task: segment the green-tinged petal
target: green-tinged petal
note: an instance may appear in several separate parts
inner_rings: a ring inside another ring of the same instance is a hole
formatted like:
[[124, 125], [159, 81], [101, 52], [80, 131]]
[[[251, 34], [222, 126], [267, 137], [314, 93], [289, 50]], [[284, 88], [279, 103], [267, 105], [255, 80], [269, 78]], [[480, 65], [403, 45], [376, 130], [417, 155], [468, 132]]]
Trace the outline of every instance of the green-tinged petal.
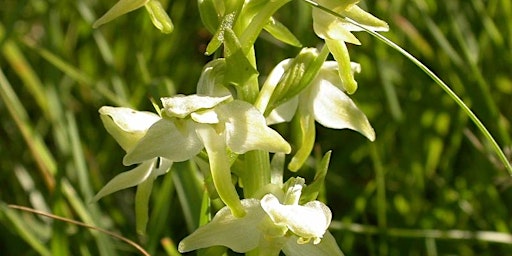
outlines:
[[264, 27], [264, 29], [277, 39], [287, 44], [297, 47], [301, 47], [302, 45], [292, 32], [289, 31], [288, 28], [278, 21], [272, 17], [271, 17], [268, 22]]
[[114, 138], [125, 151], [130, 151], [145, 134], [149, 127], [159, 120], [161, 119], [158, 115], [150, 112], [138, 111], [129, 108], [104, 106], [99, 109], [101, 119], [106, 129]]
[[161, 4], [160, 1], [156, 0], [150, 0], [145, 6], [155, 27], [159, 29], [162, 33], [170, 33], [173, 31], [174, 27], [172, 21]]
[[343, 256], [343, 253], [337, 244], [335, 239], [329, 231], [327, 231], [319, 244], [314, 244], [311, 242], [305, 244], [301, 244], [297, 243], [297, 239], [294, 239], [294, 237], [291, 237], [284, 246], [282, 250], [288, 256], [309, 256], [313, 255], [318, 256]]
[[[320, 79], [328, 80], [331, 83], [340, 89], [340, 90], [345, 91], [345, 87], [341, 78], [339, 74], [339, 66], [337, 62], [335, 61], [326, 61], [322, 66], [322, 67], [317, 77]], [[359, 63], [351, 62], [350, 63], [350, 73], [352, 77], [356, 73], [360, 73], [361, 71], [361, 67]]]
[[161, 98], [162, 106], [163, 104], [164, 113], [171, 117], [185, 118], [191, 113], [199, 110], [212, 108], [220, 103], [232, 98], [231, 95], [224, 96], [220, 97], [215, 97], [199, 95], [193, 94], [195, 95], [178, 95], [171, 97], [167, 97]]
[[329, 39], [341, 41], [340, 43], [346, 42], [358, 45], [362, 43], [348, 30], [346, 26], [346, 22], [343, 22], [339, 19], [316, 8], [312, 10], [314, 23], [313, 22], [313, 27], [315, 32], [320, 38], [325, 39]]
[[226, 132], [227, 143], [230, 149], [235, 153], [242, 154], [251, 150], [264, 150], [270, 152], [280, 152], [289, 153], [291, 148], [287, 141], [282, 138], [280, 134], [266, 125], [265, 117], [253, 106], [245, 101], [235, 100], [234, 101], [220, 105], [215, 109], [218, 113], [220, 117], [226, 120], [225, 128]]
[[148, 220], [149, 204], [150, 197], [152, 190], [154, 181], [158, 175], [162, 175], [168, 172], [172, 164], [170, 160], [160, 158], [158, 162], [154, 165], [150, 176], [138, 185], [135, 197], [135, 207], [136, 229], [137, 233], [141, 235], [146, 235], [146, 228]]
[[299, 205], [282, 205], [276, 197], [271, 194], [266, 194], [261, 200], [261, 206], [276, 225], [286, 225], [300, 239], [296, 240], [299, 243], [308, 243], [311, 239], [316, 244], [320, 243], [321, 239], [329, 226], [332, 217], [330, 209], [324, 204], [318, 201], [309, 202], [303, 206]]
[[123, 160], [123, 164], [128, 165], [142, 162], [146, 160], [158, 157], [163, 157], [175, 162], [179, 162], [187, 160], [198, 154], [203, 148], [202, 144], [195, 132], [194, 124], [191, 120], [180, 122], [180, 127], [178, 128], [173, 120], [161, 119], [148, 129], [147, 133], [131, 151], [127, 153]]
[[[388, 31], [389, 27], [387, 23], [377, 18], [371, 14], [362, 9], [359, 6], [355, 5], [351, 7], [344, 10], [340, 12], [341, 15], [350, 19], [372, 31]], [[359, 27], [354, 25], [351, 23], [346, 21], [342, 21], [343, 25], [347, 30], [352, 31], [362, 31], [363, 29]]]
[[93, 201], [96, 201], [103, 197], [107, 195], [118, 191], [124, 189], [135, 186], [146, 180], [150, 176], [155, 164], [156, 160], [157, 159], [146, 161], [141, 164], [132, 170], [120, 173], [111, 180], [94, 196]]
[[141, 182], [137, 187], [135, 198], [135, 212], [136, 232], [140, 235], [146, 235], [146, 228], [148, 220], [149, 205], [149, 201], [154, 181], [154, 177], [149, 177], [145, 181]]
[[[357, 6], [358, 0], [343, 1], [331, 0], [318, 0], [317, 2], [322, 6], [332, 10], [340, 14], [343, 18], [348, 18], [362, 26], [364, 26], [370, 30], [377, 31], [387, 31], [389, 28], [387, 23], [379, 19]], [[354, 25], [348, 21], [335, 17], [332, 15], [328, 14], [321, 10], [317, 9], [317, 15], [329, 16], [335, 19], [334, 23], [338, 23], [334, 26], [339, 26], [344, 28], [349, 31], [363, 31], [360, 27]], [[314, 16], [316, 18], [320, 18], [323, 16]], [[315, 20], [316, 22], [320, 20]]]
[[299, 103], [299, 97], [295, 97], [290, 100], [280, 105], [276, 108], [272, 110], [268, 116], [266, 117], [266, 121], [267, 125], [277, 124], [280, 123], [287, 122], [291, 121], [295, 114]]
[[[310, 111], [305, 111], [301, 109], [297, 114], [293, 122], [294, 126], [294, 131], [297, 135], [298, 141], [297, 140], [298, 148], [295, 154], [288, 165], [288, 169], [293, 172], [298, 171], [303, 165], [309, 157], [313, 149], [315, 141], [316, 134], [315, 123], [315, 119], [313, 115]], [[303, 100], [303, 97], [299, 98]], [[307, 99], [304, 100], [307, 102]]]
[[360, 2], [360, 0], [316, 0], [316, 2], [320, 5], [329, 9], [336, 10], [343, 10], [349, 8], [354, 5]]
[[330, 82], [329, 80], [317, 79], [312, 88], [311, 100], [312, 108], [316, 121], [326, 127], [336, 129], [343, 129], [348, 128], [359, 132], [365, 136], [371, 141], [375, 140], [375, 133], [364, 113], [358, 109], [354, 102], [349, 97]]
[[244, 217], [238, 218], [233, 215], [228, 207], [222, 208], [215, 216], [211, 222], [201, 227], [180, 242], [177, 249], [182, 253], [204, 248], [218, 245], [225, 246], [236, 252], [243, 253], [252, 250], [258, 246], [261, 236], [261, 231], [257, 228], [259, 224], [266, 216], [265, 212], [260, 208], [259, 200], [255, 199], [245, 199], [241, 201], [243, 208], [247, 211]]
[[96, 28], [120, 16], [139, 8], [145, 5], [149, 0], [120, 0], [118, 2], [93, 24], [93, 28]]
[[325, 42], [327, 45], [337, 63], [338, 63], [339, 75], [342, 81], [342, 84], [345, 90], [349, 94], [353, 94], [357, 89], [357, 83], [354, 78], [352, 71], [352, 68], [349, 55], [348, 50], [344, 42], [336, 40], [329, 39], [325, 39]]
[[246, 214], [244, 209], [241, 203], [235, 187], [232, 183], [230, 167], [230, 161], [226, 149], [226, 140], [224, 134], [219, 134], [209, 125], [197, 125], [196, 131], [203, 143], [208, 156], [212, 178], [217, 192], [222, 200], [231, 210], [234, 216], [241, 217]]

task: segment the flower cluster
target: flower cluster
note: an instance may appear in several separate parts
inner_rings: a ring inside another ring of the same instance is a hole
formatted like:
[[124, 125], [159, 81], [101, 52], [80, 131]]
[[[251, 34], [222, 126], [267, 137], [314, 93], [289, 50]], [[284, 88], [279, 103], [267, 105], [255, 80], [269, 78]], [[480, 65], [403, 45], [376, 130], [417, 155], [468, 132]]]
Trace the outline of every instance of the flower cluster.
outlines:
[[[357, 88], [353, 73], [360, 72], [359, 64], [351, 62], [345, 43], [361, 44], [351, 32], [364, 28], [376, 31], [388, 30], [387, 24], [359, 8], [356, 0], [318, 0], [319, 4], [339, 14], [339, 17], [327, 15], [321, 10], [313, 8], [313, 27], [316, 34], [325, 41], [324, 49], [303, 48], [296, 57], [281, 61], [268, 76], [263, 85], [259, 86], [253, 44], [262, 30], [266, 30], [278, 40], [297, 47], [301, 46], [299, 40], [271, 15], [291, 0], [259, 1], [234, 1], [200, 0], [198, 5], [202, 21], [213, 36], [206, 50], [207, 55], [222, 50], [224, 55], [206, 64], [197, 86], [197, 94], [161, 98], [161, 108], [157, 114], [120, 107], [103, 106], [99, 111], [104, 126], [126, 152], [122, 163], [127, 166], [136, 165], [132, 170], [117, 175], [99, 191], [94, 200], [125, 188], [137, 186], [136, 214], [138, 231], [144, 233], [150, 191], [155, 178], [168, 172], [174, 162], [195, 161], [199, 155], [207, 162], [206, 173], [211, 179], [216, 194], [225, 206], [217, 212], [209, 223], [199, 228], [179, 243], [178, 250], [183, 253], [220, 244], [236, 252], [263, 255], [278, 255], [281, 251], [288, 255], [343, 255], [328, 229], [332, 216], [330, 209], [316, 198], [322, 178], [316, 179], [309, 187], [301, 177], [292, 178], [283, 184], [282, 175], [286, 154], [295, 153], [289, 160], [288, 170], [295, 172], [300, 170], [311, 153], [315, 139], [315, 122], [332, 129], [349, 129], [359, 132], [371, 141], [375, 140], [375, 132], [364, 114], [349, 97]], [[157, 0], [121, 0], [93, 25], [99, 26], [121, 15], [144, 6], [156, 27], [165, 33], [172, 32], [173, 24]], [[293, 148], [270, 124], [289, 123], [297, 141]], [[271, 166], [269, 153], [273, 153], [283, 167]], [[243, 189], [245, 198], [241, 200], [237, 188]], [[321, 178], [326, 176], [328, 158], [324, 168]], [[330, 52], [336, 61], [326, 61]]]

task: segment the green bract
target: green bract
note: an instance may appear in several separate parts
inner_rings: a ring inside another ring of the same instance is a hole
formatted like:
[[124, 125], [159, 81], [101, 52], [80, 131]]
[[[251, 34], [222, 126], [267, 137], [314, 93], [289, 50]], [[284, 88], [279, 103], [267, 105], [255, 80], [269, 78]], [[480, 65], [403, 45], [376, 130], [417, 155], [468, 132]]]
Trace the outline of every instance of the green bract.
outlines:
[[171, 33], [174, 27], [171, 20], [163, 8], [161, 4], [158, 0], [119, 0], [112, 8], [107, 11], [104, 15], [94, 22], [93, 27], [96, 28], [117, 18], [122, 15], [135, 10], [144, 6], [150, 17], [154, 26], [164, 33]]
[[[314, 30], [317, 35], [324, 40], [330, 51], [339, 65], [339, 74], [346, 92], [350, 94], [354, 93], [357, 88], [357, 83], [354, 79], [350, 71], [350, 60], [347, 47], [344, 42], [360, 45], [359, 40], [350, 32], [355, 31], [361, 31], [362, 29], [345, 20], [336, 17], [316, 8], [313, 8], [313, 20]], [[342, 16], [349, 19], [362, 26], [374, 31], [387, 31], [388, 27], [387, 23], [366, 12], [356, 5], [360, 1], [354, 0], [345, 1], [329, 0], [319, 0], [317, 3], [338, 13]]]
[[199, 249], [219, 245], [225, 246], [240, 253], [258, 250], [259, 255], [278, 255], [281, 250], [287, 255], [291, 256], [304, 255], [342, 255], [335, 241], [327, 230], [331, 220], [331, 212], [327, 206], [319, 201], [312, 201], [302, 205], [298, 204], [302, 189], [304, 185], [304, 179], [298, 177], [296, 183], [288, 188], [283, 198], [279, 199], [273, 194], [266, 194], [261, 200], [253, 199], [242, 199], [242, 205], [247, 213], [244, 217], [238, 218], [234, 216], [227, 207], [219, 210], [211, 222], [200, 228], [180, 242], [178, 249], [181, 253]]

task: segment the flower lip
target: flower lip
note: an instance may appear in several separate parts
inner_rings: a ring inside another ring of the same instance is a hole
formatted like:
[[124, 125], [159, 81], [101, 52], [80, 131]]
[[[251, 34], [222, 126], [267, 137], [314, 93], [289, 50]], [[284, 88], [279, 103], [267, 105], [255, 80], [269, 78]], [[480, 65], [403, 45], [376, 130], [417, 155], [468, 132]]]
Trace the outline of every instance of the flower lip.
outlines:
[[303, 205], [294, 204], [290, 205], [282, 205], [277, 198], [271, 194], [266, 194], [261, 200], [261, 206], [276, 225], [284, 225], [292, 232], [299, 237], [296, 243], [303, 244], [308, 243], [312, 238], [314, 244], [319, 244], [331, 221], [332, 214], [329, 208], [324, 204], [318, 201], [313, 201]]

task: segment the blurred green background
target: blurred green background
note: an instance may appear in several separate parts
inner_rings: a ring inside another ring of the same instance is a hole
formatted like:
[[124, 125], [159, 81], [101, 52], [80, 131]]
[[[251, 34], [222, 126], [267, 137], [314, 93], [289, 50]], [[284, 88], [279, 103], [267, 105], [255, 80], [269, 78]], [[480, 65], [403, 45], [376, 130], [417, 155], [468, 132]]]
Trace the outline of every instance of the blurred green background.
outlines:
[[[174, 33], [165, 36], [153, 27], [144, 10], [137, 10], [94, 30], [90, 24], [113, 5], [116, 1], [80, 0], [1, 0], [0, 10], [0, 251], [5, 255], [137, 255], [136, 250], [121, 241], [85, 228], [9, 208], [8, 204], [23, 205], [111, 230], [139, 243], [153, 255], [174, 255], [175, 244], [189, 232], [190, 206], [199, 205], [201, 184], [183, 164], [175, 166], [170, 173], [157, 179], [152, 196], [147, 236], [139, 236], [135, 233], [133, 202], [134, 189], [126, 189], [91, 204], [91, 197], [118, 172], [129, 170], [120, 163], [124, 153], [103, 128], [97, 110], [103, 105], [126, 106], [142, 110], [153, 110], [149, 100], [178, 93], [193, 93], [203, 65], [212, 58], [202, 55], [211, 35], [203, 28], [198, 14], [196, 1], [162, 1], [175, 25]], [[367, 115], [378, 136], [373, 144], [353, 131], [336, 131], [318, 127], [318, 140], [311, 166], [328, 150], [334, 150], [322, 197], [333, 210], [332, 232], [346, 255], [508, 255], [512, 250], [512, 194], [510, 177], [473, 124], [445, 93], [415, 66], [398, 53], [365, 33], [357, 33], [363, 46], [349, 46], [352, 60], [362, 64], [362, 73], [357, 75], [359, 90], [352, 96]], [[424, 0], [362, 1], [360, 6], [389, 23], [390, 29], [385, 35], [419, 58], [455, 90], [482, 120], [508, 155], [512, 156], [510, 119], [512, 115], [512, 2], [508, 0], [458, 0], [444, 1]], [[305, 46], [314, 47], [322, 42], [312, 33], [311, 8], [301, 1], [292, 1], [275, 16], [292, 30]], [[262, 34], [256, 46], [260, 74], [264, 77], [279, 61], [297, 54], [299, 49], [278, 43], [267, 34]], [[303, 176], [312, 177], [307, 167]]]

